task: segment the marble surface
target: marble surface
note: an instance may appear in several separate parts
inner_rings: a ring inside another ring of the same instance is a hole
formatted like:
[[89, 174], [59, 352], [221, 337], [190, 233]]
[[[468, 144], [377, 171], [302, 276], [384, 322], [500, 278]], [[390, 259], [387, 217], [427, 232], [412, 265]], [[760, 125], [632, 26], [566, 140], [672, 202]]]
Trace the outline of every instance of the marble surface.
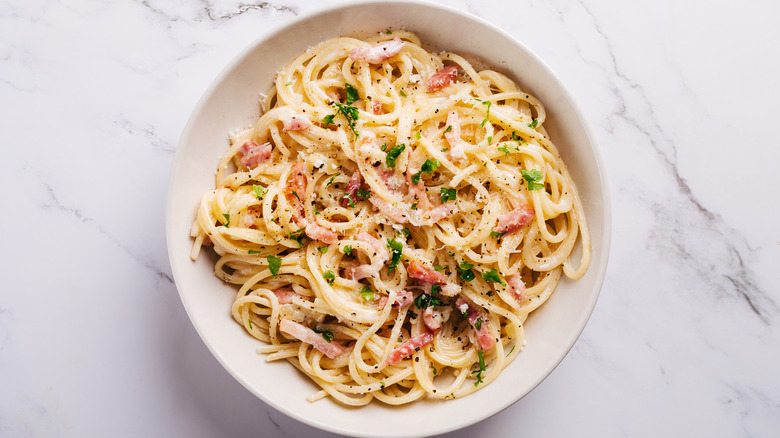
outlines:
[[[780, 58], [777, 2], [649, 1], [447, 0], [442, 2], [487, 19], [521, 40], [554, 69], [584, 108], [602, 149], [614, 204], [612, 256], [600, 300], [580, 340], [559, 367], [532, 393], [498, 415], [446, 437], [497, 436], [709, 436], [778, 436], [780, 425], [780, 237], [778, 118]], [[3, 209], [0, 224], [0, 436], [190, 436], [335, 437], [288, 418], [251, 395], [223, 369], [204, 346], [182, 308], [168, 265], [164, 228], [164, 206], [169, 173], [178, 138], [198, 98], [222, 67], [256, 37], [291, 18], [333, 2], [329, 0], [214, 1], [124, 0], [14, 1], [0, 2], [0, 154]]]

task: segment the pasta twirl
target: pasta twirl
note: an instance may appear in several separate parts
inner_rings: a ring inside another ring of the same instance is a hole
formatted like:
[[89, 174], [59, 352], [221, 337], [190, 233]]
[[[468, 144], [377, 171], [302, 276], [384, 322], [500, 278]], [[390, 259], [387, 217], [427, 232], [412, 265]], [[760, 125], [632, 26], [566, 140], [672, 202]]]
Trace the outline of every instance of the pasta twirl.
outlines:
[[[217, 277], [240, 286], [231, 311], [234, 319], [263, 344], [257, 349], [270, 360], [287, 360], [322, 388], [308, 399], [312, 401], [329, 396], [346, 405], [364, 405], [374, 399], [396, 405], [426, 397], [444, 399], [463, 397], [489, 384], [523, 350], [525, 318], [548, 299], [563, 274], [576, 280], [588, 267], [591, 251], [586, 221], [575, 186], [559, 154], [544, 129], [544, 105], [499, 72], [476, 69], [457, 53], [429, 54], [414, 34], [394, 31], [365, 41], [339, 37], [309, 49], [278, 73], [274, 86], [263, 102], [263, 114], [252, 128], [231, 134], [230, 146], [218, 164], [215, 189], [203, 194], [191, 232], [194, 239], [193, 260], [205, 244], [219, 255], [215, 268]], [[580, 241], [581, 257], [573, 261], [572, 251]]]

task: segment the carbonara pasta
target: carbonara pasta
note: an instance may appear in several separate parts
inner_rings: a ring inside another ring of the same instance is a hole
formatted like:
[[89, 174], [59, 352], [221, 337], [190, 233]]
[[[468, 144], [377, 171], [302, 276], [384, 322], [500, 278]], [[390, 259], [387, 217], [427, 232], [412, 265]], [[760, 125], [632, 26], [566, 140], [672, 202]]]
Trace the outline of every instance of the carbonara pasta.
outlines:
[[[395, 406], [422, 398], [450, 399], [465, 396], [489, 384], [523, 350], [525, 318], [549, 298], [563, 274], [575, 280], [588, 268], [591, 250], [586, 221], [577, 191], [563, 161], [543, 128], [545, 110], [541, 103], [502, 74], [490, 70], [476, 71], [468, 61], [454, 53], [433, 54], [423, 49], [415, 34], [389, 31], [366, 41], [340, 37], [311, 48], [277, 73], [275, 85], [261, 103], [264, 111], [254, 127], [230, 135], [230, 146], [218, 164], [215, 189], [203, 194], [192, 229], [194, 261], [205, 244], [217, 253], [216, 276], [240, 287], [232, 307], [232, 317], [263, 344], [258, 349], [269, 361], [286, 359], [321, 388], [309, 397], [310, 402], [329, 396], [346, 405], [364, 405], [375, 399]], [[581, 242], [578, 263], [571, 258], [576, 242]]]

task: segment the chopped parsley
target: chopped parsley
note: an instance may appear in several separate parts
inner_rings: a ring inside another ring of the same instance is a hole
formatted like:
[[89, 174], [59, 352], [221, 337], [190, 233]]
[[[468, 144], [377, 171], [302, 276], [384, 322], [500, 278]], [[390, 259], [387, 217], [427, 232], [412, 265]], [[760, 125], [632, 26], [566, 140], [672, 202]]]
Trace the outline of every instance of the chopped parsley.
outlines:
[[328, 284], [333, 285], [335, 280], [335, 274], [331, 271], [329, 270], [325, 272], [322, 275], [324, 279], [327, 280]]
[[334, 183], [335, 178], [342, 174], [340, 172], [330, 178], [328, 181], [328, 182], [325, 187], [327, 187]]
[[383, 152], [385, 152], [387, 148], [387, 144], [385, 143], [383, 143], [380, 148]]
[[437, 369], [432, 365], [434, 364], [431, 364], [432, 372], [434, 376], [437, 375]]
[[496, 269], [492, 269], [491, 271], [485, 272], [481, 274], [483, 279], [487, 282], [492, 283], [499, 283], [503, 286], [506, 286], [506, 284], [501, 278]]
[[392, 273], [396, 268], [400, 260], [403, 249], [403, 243], [398, 241], [392, 238], [387, 245], [391, 251], [392, 255], [390, 264], [388, 267], [388, 273]]
[[440, 265], [435, 265], [434, 268], [435, 271], [444, 271], [445, 269], [445, 267]]
[[428, 307], [437, 306], [442, 304], [439, 298], [427, 293], [421, 293], [414, 301], [415, 305], [420, 309], [424, 309]]
[[493, 137], [492, 136], [488, 136], [487, 139], [488, 140], [488, 144], [491, 144], [492, 142]]
[[410, 229], [408, 228], [402, 228], [404, 229], [400, 230], [400, 234], [404, 235], [405, 237], [409, 237], [411, 233]]
[[442, 203], [448, 202], [448, 201], [456, 199], [457, 193], [456, 189], [452, 188], [441, 188], [441, 199]]
[[371, 195], [371, 191], [369, 190], [364, 189], [360, 188], [362, 189], [358, 189], [356, 194], [358, 199], [360, 201], [369, 199]]
[[351, 257], [352, 253], [352, 249], [353, 249], [352, 245], [345, 245], [343, 249], [345, 254], [350, 255]]
[[329, 247], [327, 244], [326, 246], [318, 247], [317, 248], [318, 251], [322, 254], [328, 253]]
[[350, 194], [348, 194], [344, 196], [344, 199], [348, 201], [348, 203], [349, 207], [354, 208], [356, 205]]
[[538, 121], [539, 120], [535, 119], [531, 122], [533, 123], [528, 124], [527, 126], [533, 129], [535, 129], [538, 125]]
[[490, 109], [492, 102], [488, 101], [482, 101], [481, 103], [487, 107], [485, 119], [481, 122], [480, 127], [480, 128], [485, 126], [484, 125], [488, 122], [490, 111]]
[[453, 129], [452, 125], [448, 125], [444, 132], [444, 134], [448, 133], [449, 132]]
[[230, 214], [223, 214], [223, 216], [226, 220], [226, 223], [223, 225], [227, 228], [231, 227], [230, 226]]
[[[356, 128], [356, 122], [359, 117], [359, 111], [356, 107], [349, 105], [342, 104], [338, 102], [330, 102], [336, 108], [338, 113], [342, 114], [347, 121], [349, 127], [352, 131], [357, 138], [359, 134]], [[335, 114], [329, 115], [323, 118], [323, 122], [326, 126], [333, 124]]]
[[417, 210], [417, 205], [420, 203], [418, 202], [414, 202], [411, 206], [411, 210]]
[[472, 374], [477, 376], [475, 376], [477, 380], [474, 384], [474, 386], [478, 386], [481, 383], [483, 383], [482, 374], [486, 369], [486, 368], [482, 351], [478, 351], [479, 363], [479, 370], [472, 371], [471, 375]]
[[292, 193], [298, 200], [300, 202], [302, 202], [301, 198], [299, 196], [295, 190], [293, 190]]
[[259, 254], [263, 251], [258, 250], [254, 250], [250, 249], [248, 250], [248, 254]]
[[392, 32], [389, 28], [385, 33], [389, 35], [393, 33]]
[[499, 238], [505, 235], [506, 234], [506, 230], [505, 232], [501, 232], [491, 231], [490, 236], [490, 237], [495, 238]]
[[418, 130], [415, 134], [415, 135], [417, 139], [421, 139], [421, 132], [419, 131]]
[[399, 90], [399, 94], [403, 97], [406, 98], [407, 96], [403, 90]]
[[358, 292], [365, 301], [372, 301], [373, 299], [373, 292], [371, 288], [367, 285], [366, 285]]
[[252, 322], [250, 318], [248, 318], [247, 322], [248, 321], [249, 328], [250, 330], [254, 327], [252, 327]]
[[411, 179], [413, 184], [417, 185], [423, 173], [432, 173], [436, 171], [440, 165], [439, 161], [435, 159], [434, 160], [426, 159], [421, 168], [420, 171], [413, 175]]
[[289, 82], [285, 83], [285, 86], [289, 86], [293, 83], [292, 82]]
[[529, 171], [525, 170], [521, 170], [521, 174], [523, 178], [527, 181], [529, 190], [538, 190], [544, 188], [544, 184], [539, 182], [543, 179], [542, 173], [537, 169], [533, 169]]
[[301, 247], [305, 246], [304, 245], [304, 239], [308, 239], [308, 236], [306, 236], [304, 227], [302, 228], [293, 233], [290, 233], [289, 238], [296, 241], [299, 245]]
[[520, 151], [520, 150], [519, 146], [515, 145], [510, 144], [512, 143], [504, 143], [504, 146], [497, 148], [501, 151], [508, 155], [513, 152], [510, 151]]
[[478, 318], [475, 322], [474, 326], [476, 330], [480, 330], [482, 325], [482, 318]]
[[472, 269], [474, 265], [469, 263], [465, 262], [461, 262], [460, 266], [455, 266], [459, 274], [461, 279], [467, 282], [474, 281], [475, 275]]
[[352, 105], [355, 101], [359, 100], [359, 97], [357, 89], [347, 82], [345, 85], [346, 91], [346, 105]]
[[274, 278], [278, 275], [279, 270], [281, 266], [282, 259], [281, 258], [276, 256], [271, 255], [267, 257], [267, 258], [269, 269], [273, 276]]
[[394, 168], [396, 165], [396, 161], [399, 156], [405, 149], [405, 144], [402, 143], [394, 147], [387, 153], [386, 158], [386, 163], [388, 168]]
[[528, 144], [526, 142], [519, 137], [516, 133], [517, 132], [512, 132], [511, 138], [515, 141], [520, 145], [524, 144]]
[[332, 332], [327, 330], [322, 330], [314, 329], [313, 331], [316, 333], [321, 334], [324, 340], [329, 343], [332, 341], [334, 336]]
[[266, 190], [263, 186], [257, 185], [253, 185], [253, 190], [257, 199], [261, 200], [266, 192]]

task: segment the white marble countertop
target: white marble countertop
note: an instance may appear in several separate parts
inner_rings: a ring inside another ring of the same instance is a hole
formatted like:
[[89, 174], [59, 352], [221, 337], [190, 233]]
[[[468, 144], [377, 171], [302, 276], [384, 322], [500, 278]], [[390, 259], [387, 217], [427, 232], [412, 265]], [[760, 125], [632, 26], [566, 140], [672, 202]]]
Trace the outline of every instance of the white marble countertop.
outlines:
[[[610, 264], [599, 303], [578, 343], [559, 367], [532, 393], [498, 415], [447, 437], [497, 436], [552, 437], [585, 436], [777, 436], [780, 431], [780, 193], [780, 97], [779, 4], [775, 2], [645, 1], [506, 1], [447, 0], [443, 2], [487, 19], [520, 39], [555, 70], [583, 107], [602, 149], [611, 186], [614, 231]], [[79, 1], [14, 0], [0, 4], [0, 156], [3, 209], [0, 219], [0, 436], [43, 436], [334, 437], [288, 418], [251, 395], [220, 366], [198, 337], [182, 307], [169, 269], [164, 232], [164, 206], [170, 168], [180, 133], [199, 96], [225, 64], [259, 35], [299, 14], [333, 3], [329, 0], [213, 1], [153, 0]]]

